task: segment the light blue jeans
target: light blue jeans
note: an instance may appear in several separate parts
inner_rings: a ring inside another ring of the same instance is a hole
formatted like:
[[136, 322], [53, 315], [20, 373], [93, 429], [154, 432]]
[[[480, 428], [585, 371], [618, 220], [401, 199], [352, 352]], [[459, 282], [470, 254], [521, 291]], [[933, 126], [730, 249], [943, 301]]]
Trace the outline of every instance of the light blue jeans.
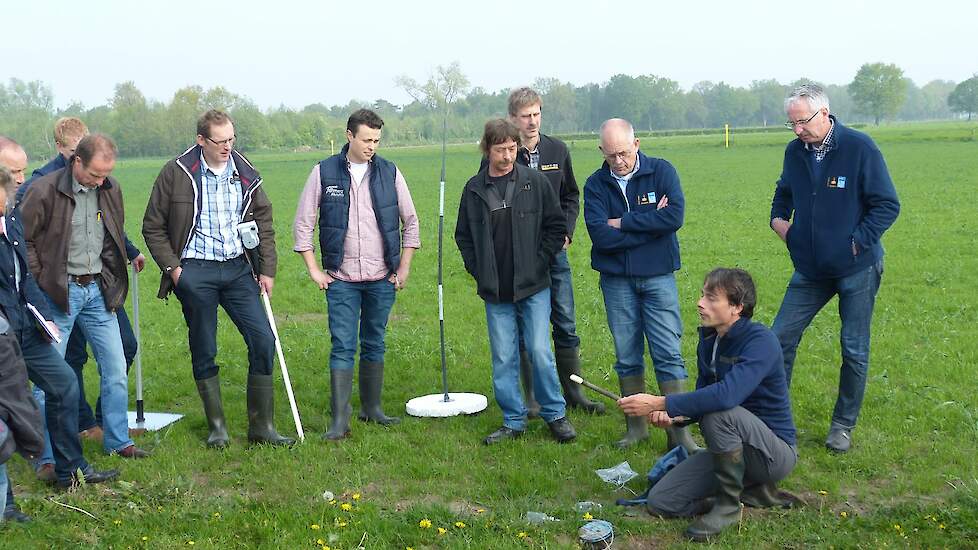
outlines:
[[619, 377], [642, 375], [645, 369], [644, 358], [646, 341], [650, 351], [657, 382], [686, 379], [687, 375], [681, 352], [682, 323], [679, 310], [678, 293], [674, 275], [670, 273], [665, 275], [650, 277], [635, 277], [611, 275], [601, 273], [600, 284], [604, 298], [608, 323], [614, 342], [617, 360], [614, 367]]
[[519, 376], [520, 369], [519, 342], [521, 337], [532, 362], [534, 394], [540, 405], [540, 417], [548, 423], [565, 416], [565, 402], [561, 392], [549, 336], [550, 314], [550, 292], [549, 288], [514, 303], [485, 303], [488, 330], [491, 352], [494, 396], [503, 414], [503, 425], [511, 429], [521, 431], [526, 428], [527, 411], [521, 392]]
[[134, 444], [128, 433], [128, 383], [124, 351], [116, 314], [105, 309], [104, 300], [97, 281], [83, 287], [73, 282], [68, 282], [69, 313], [64, 312], [55, 306], [53, 320], [61, 332], [61, 343], [55, 345], [62, 358], [66, 351], [72, 326], [83, 331], [91, 347], [98, 366], [103, 413], [103, 446], [109, 454]]
[[2, 511], [6, 510], [6, 505], [9, 482], [7, 472], [6, 463], [0, 464], [0, 523], [4, 522]]

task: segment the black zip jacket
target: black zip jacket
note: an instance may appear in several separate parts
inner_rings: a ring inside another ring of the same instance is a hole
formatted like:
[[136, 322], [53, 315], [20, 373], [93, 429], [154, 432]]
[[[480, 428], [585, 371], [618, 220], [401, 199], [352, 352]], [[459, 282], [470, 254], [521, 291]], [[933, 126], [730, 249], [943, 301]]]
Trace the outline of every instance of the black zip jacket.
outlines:
[[[547, 178], [539, 172], [517, 164], [514, 168], [516, 175], [516, 188], [513, 198], [512, 226], [514, 277], [513, 286], [515, 303], [550, 286], [549, 268], [554, 255], [562, 248], [565, 231], [564, 217], [556, 194]], [[455, 240], [461, 254], [465, 268], [477, 282], [477, 292], [485, 301], [499, 303], [499, 288], [498, 273], [492, 239], [492, 227], [486, 184], [487, 169], [483, 169], [468, 181], [462, 192], [455, 234]]]

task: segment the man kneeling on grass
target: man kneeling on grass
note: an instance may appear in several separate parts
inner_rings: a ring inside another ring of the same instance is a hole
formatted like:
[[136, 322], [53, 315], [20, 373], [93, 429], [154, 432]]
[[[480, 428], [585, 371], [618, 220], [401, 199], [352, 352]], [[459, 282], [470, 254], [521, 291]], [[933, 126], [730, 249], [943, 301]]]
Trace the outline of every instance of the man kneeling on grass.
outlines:
[[756, 303], [755, 286], [749, 274], [741, 269], [716, 268], [706, 276], [697, 306], [701, 322], [697, 352], [698, 374], [695, 391], [665, 396], [638, 394], [622, 398], [618, 404], [627, 415], [647, 416], [651, 424], [663, 428], [688, 419], [699, 422], [708, 450], [694, 454], [667, 473], [650, 491], [647, 502], [649, 513], [666, 517], [690, 517], [705, 513], [686, 528], [687, 537], [702, 541], [716, 535], [724, 528], [740, 521], [742, 516], [741, 502], [754, 507], [788, 506], [778, 493], [776, 484], [791, 472], [797, 461], [796, 436], [786, 382], [780, 344], [770, 328], [751, 320]]

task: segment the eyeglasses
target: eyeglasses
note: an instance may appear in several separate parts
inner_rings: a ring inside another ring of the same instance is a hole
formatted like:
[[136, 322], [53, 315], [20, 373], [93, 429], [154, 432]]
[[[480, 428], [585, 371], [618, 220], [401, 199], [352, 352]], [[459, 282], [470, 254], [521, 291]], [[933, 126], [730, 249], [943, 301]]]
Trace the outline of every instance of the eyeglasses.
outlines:
[[220, 147], [227, 146], [233, 146], [235, 139], [235, 135], [225, 140], [217, 141], [209, 137], [206, 138], [207, 140]]
[[784, 123], [785, 128], [793, 129], [798, 126], [802, 126], [807, 124], [813, 120], [821, 111], [819, 110], [812, 114], [807, 120], [801, 121], [788, 121]]
[[599, 148], [602, 152], [603, 157], [610, 163], [615, 161], [617, 159], [624, 161], [628, 159], [634, 152], [628, 151], [623, 151], [615, 153], [608, 154], [603, 152], [604, 151]]

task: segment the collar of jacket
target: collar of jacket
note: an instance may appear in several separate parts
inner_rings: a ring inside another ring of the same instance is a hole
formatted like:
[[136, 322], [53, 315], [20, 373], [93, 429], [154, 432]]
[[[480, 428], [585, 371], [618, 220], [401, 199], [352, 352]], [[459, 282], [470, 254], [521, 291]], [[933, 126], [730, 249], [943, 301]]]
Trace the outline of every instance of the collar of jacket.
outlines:
[[[72, 173], [69, 165], [61, 169], [61, 173], [58, 177], [56, 185], [56, 189], [61, 193], [73, 199], [74, 195], [74, 190], [72, 184]], [[115, 184], [115, 180], [110, 176], [108, 176], [100, 187], [106, 189], [112, 189]]]
[[[651, 175], [656, 172], [650, 157], [648, 157], [639, 149], [636, 154], [639, 165], [638, 169], [629, 181], [639, 177]], [[612, 177], [610, 166], [607, 161], [604, 161], [599, 172], [599, 177], [608, 184], [618, 185], [616, 178]]]
[[[232, 150], [231, 153], [235, 166], [236, 172], [242, 183], [243, 190], [247, 193], [261, 182], [261, 178], [258, 172], [246, 157], [242, 155], [236, 150]], [[200, 160], [203, 148], [199, 145], [194, 145], [187, 150], [175, 160], [195, 183], [200, 181], [199, 174], [201, 165]]]
[[[834, 149], [838, 149], [846, 142], [849, 137], [850, 129], [839, 122], [835, 116], [830, 114], [829, 117], [832, 121], [834, 125], [833, 135]], [[805, 153], [805, 143], [796, 137], [790, 144]]]
[[[745, 331], [749, 328], [751, 322], [750, 318], [741, 317], [732, 325], [730, 329], [724, 337], [724, 340], [735, 340], [741, 337]], [[717, 330], [712, 327], [699, 327], [698, 330], [701, 340], [705, 340], [713, 338], [717, 334]]]
[[[488, 191], [486, 186], [488, 175], [488, 167], [482, 170], [475, 176], [477, 179], [475, 183], [479, 185], [470, 185], [470, 191], [480, 197], [484, 202], [488, 203]], [[529, 168], [514, 161], [514, 169], [516, 181], [516, 188], [514, 192], [514, 198], [522, 188], [529, 184]]]

